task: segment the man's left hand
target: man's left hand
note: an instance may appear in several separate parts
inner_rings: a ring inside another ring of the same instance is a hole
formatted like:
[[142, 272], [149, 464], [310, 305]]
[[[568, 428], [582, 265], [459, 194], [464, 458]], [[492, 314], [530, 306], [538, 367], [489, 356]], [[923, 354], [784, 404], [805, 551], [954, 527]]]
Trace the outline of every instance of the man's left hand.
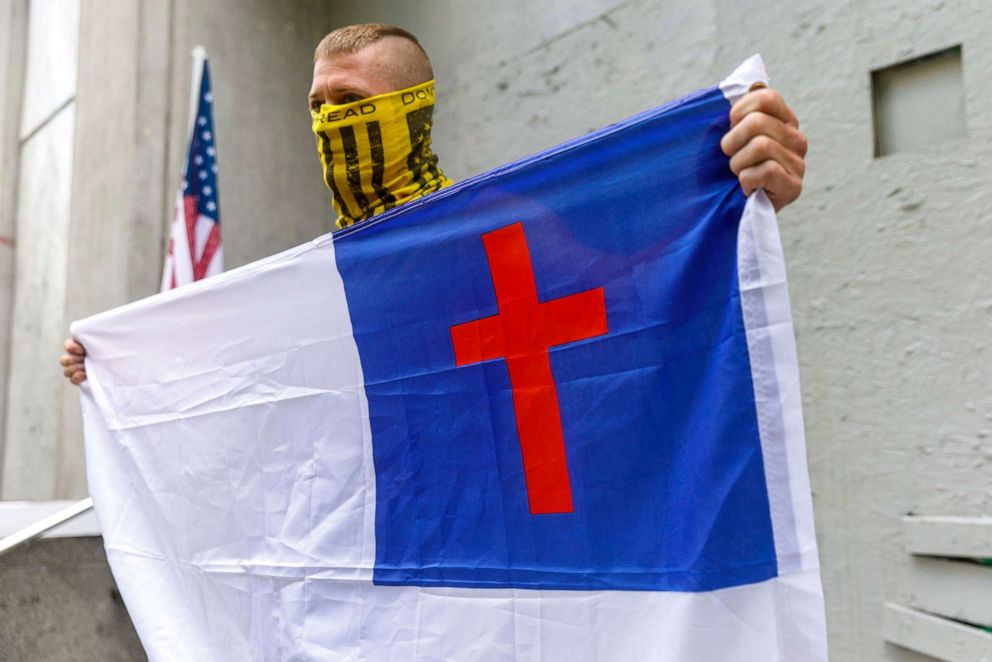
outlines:
[[729, 157], [731, 170], [736, 174], [745, 195], [762, 188], [777, 211], [799, 197], [805, 172], [806, 138], [800, 129], [796, 115], [778, 92], [769, 88], [762, 88], [747, 93], [732, 106], [730, 113], [731, 130], [721, 139], [721, 149]]

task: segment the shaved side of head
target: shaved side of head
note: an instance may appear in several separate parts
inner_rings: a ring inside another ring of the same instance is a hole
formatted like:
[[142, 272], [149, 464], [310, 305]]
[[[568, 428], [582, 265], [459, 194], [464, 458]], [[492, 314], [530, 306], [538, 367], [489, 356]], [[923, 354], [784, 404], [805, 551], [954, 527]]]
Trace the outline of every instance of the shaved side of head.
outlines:
[[376, 67], [381, 75], [388, 80], [398, 89], [409, 87], [433, 79], [434, 75], [429, 58], [417, 39], [410, 33], [398, 27], [386, 24], [374, 23], [365, 23], [338, 28], [325, 36], [315, 49], [314, 62], [344, 53], [355, 53], [370, 47], [378, 48]]

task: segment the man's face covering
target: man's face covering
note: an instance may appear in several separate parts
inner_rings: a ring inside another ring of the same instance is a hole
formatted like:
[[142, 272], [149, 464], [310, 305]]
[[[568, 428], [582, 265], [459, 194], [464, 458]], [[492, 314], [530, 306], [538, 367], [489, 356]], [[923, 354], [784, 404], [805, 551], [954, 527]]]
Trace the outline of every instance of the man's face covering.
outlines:
[[323, 104], [318, 112], [312, 110], [313, 128], [323, 169], [325, 183], [333, 194], [333, 204], [338, 213], [337, 226], [343, 228], [452, 184], [437, 166], [438, 157], [431, 152], [431, 130], [435, 88], [432, 80], [419, 85], [341, 105]]

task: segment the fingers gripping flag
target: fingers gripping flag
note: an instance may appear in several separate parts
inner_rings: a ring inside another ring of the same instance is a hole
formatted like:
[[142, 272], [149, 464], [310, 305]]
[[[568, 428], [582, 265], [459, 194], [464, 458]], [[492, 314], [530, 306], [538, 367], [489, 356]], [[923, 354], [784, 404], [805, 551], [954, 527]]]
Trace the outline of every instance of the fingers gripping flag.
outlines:
[[190, 126], [187, 158], [177, 196], [163, 273], [161, 290], [165, 291], [223, 272], [223, 252], [221, 240], [219, 196], [217, 189], [216, 151], [213, 132], [212, 99], [211, 81], [208, 60], [201, 48], [194, 51], [193, 96], [191, 100]]
[[72, 331], [89, 349], [84, 404], [89, 482], [115, 576], [150, 659], [271, 660], [660, 660], [674, 662], [826, 660], [823, 609], [804, 449], [796, 360], [782, 254], [773, 209], [762, 192], [745, 199], [719, 148], [731, 103], [765, 74], [753, 58], [723, 83], [249, 266], [79, 322]]

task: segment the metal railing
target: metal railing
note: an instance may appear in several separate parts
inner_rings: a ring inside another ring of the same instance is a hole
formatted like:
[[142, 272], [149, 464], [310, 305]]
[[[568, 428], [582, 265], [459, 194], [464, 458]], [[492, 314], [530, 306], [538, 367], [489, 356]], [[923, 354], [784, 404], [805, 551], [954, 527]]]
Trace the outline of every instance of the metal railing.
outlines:
[[65, 508], [44, 517], [12, 534], [0, 539], [0, 556], [22, 545], [32, 541], [42, 536], [46, 533], [87, 512], [93, 507], [92, 498], [88, 497]]

